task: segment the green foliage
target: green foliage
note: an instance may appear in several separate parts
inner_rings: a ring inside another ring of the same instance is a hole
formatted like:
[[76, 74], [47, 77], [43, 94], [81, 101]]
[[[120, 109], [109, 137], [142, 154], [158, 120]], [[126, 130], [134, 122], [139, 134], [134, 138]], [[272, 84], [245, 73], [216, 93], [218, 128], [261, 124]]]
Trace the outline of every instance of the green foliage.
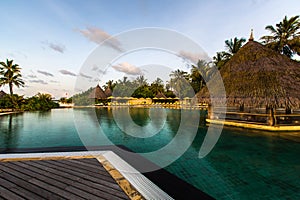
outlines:
[[60, 101], [62, 103], [68, 103], [66, 104], [71, 103], [72, 103], [73, 99], [72, 101], [72, 96], [71, 98], [67, 98], [64, 97], [60, 98], [59, 102]]
[[74, 95], [72, 98], [74, 105], [79, 106], [87, 106], [95, 104], [95, 101], [91, 99], [89, 99], [89, 96], [91, 92], [92, 92], [94, 88], [90, 87], [92, 88], [90, 88], [86, 91], [79, 94]]
[[177, 97], [178, 96], [180, 98], [189, 97], [193, 97], [195, 93], [194, 92], [189, 81], [189, 74], [186, 72], [178, 69], [176, 70], [171, 72], [170, 77], [171, 77], [170, 84], [171, 87], [174, 91]]
[[275, 27], [271, 25], [266, 26], [265, 29], [270, 32], [270, 35], [268, 35], [261, 37], [262, 42], [268, 47], [289, 57], [292, 57], [293, 54], [296, 53], [300, 56], [300, 21], [299, 16], [295, 16], [288, 19], [286, 15], [283, 20], [281, 22], [277, 23]]
[[0, 100], [0, 108], [10, 108], [19, 110], [30, 111], [47, 111], [53, 108], [57, 108], [59, 107], [58, 103], [53, 102], [51, 96], [52, 95], [38, 93], [38, 94], [32, 97], [24, 99], [24, 97], [22, 96], [18, 96], [17, 94], [11, 95], [6, 95], [2, 98]]
[[0, 108], [14, 108], [14, 104], [13, 103], [10, 95], [6, 95], [2, 98], [0, 98]]
[[216, 54], [217, 55], [213, 57], [213, 61], [215, 65], [216, 65], [219, 70], [229, 61], [232, 56], [238, 52], [243, 45], [244, 42], [246, 42], [246, 40], [247, 39], [243, 38], [238, 39], [240, 38], [235, 37], [234, 39], [230, 39], [225, 41], [225, 47], [226, 51], [217, 52]]
[[138, 87], [131, 96], [137, 98], [153, 98], [155, 96], [153, 92], [152, 92], [150, 87], [146, 85], [145, 85]]
[[8, 84], [10, 90], [10, 94], [13, 95], [13, 85], [17, 86], [18, 87], [23, 87], [24, 85], [24, 83], [22, 79], [21, 78], [22, 76], [20, 72], [21, 69], [18, 64], [13, 64], [13, 60], [8, 60], [7, 58], [6, 63], [2, 62], [0, 62], [0, 86]]
[[58, 108], [59, 106], [59, 104], [52, 101], [51, 95], [47, 94], [43, 94], [39, 93], [38, 94], [25, 100], [25, 104], [22, 105], [22, 109], [26, 111], [47, 111], [52, 109], [53, 108]]

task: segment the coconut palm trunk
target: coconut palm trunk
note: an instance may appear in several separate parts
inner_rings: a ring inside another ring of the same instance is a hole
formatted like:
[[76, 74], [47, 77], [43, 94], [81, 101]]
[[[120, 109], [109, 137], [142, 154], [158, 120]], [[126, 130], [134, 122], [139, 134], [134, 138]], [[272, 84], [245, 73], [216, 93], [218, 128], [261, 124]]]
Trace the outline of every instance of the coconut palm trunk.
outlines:
[[10, 95], [13, 95], [13, 85], [14, 84], [10, 83], [9, 84]]

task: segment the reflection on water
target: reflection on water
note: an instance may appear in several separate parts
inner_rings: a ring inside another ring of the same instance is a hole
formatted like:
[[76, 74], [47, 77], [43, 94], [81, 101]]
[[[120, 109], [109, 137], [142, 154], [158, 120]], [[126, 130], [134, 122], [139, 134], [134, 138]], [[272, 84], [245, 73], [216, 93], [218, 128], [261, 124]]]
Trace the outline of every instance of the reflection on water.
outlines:
[[[20, 131], [23, 125], [23, 121], [18, 116], [17, 118], [17, 114], [10, 114], [11, 115], [5, 115], [0, 117], [0, 128], [1, 132], [0, 137], [0, 146], [1, 152], [5, 152], [6, 149], [15, 147], [17, 145], [20, 132]], [[20, 114], [18, 114], [18, 115], [22, 115]]]
[[149, 108], [130, 108], [129, 111], [131, 117], [133, 121], [134, 122], [138, 125], [140, 126], [144, 126], [148, 124], [149, 122]]

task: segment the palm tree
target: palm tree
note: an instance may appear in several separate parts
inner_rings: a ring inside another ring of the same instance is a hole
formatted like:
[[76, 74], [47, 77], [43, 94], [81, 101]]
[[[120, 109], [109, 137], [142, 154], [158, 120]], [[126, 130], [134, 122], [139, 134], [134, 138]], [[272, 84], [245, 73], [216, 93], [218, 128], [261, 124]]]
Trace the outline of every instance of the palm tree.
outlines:
[[189, 91], [189, 86], [188, 79], [189, 77], [187, 72], [178, 69], [176, 70], [171, 72], [170, 76], [171, 78], [170, 82], [171, 88], [172, 88], [176, 91], [175, 92], [179, 98], [184, 98], [182, 97], [186, 96]]
[[39, 93], [36, 95], [40, 101], [52, 101], [52, 96], [49, 94], [43, 93]]
[[247, 40], [244, 38], [240, 38], [239, 40], [236, 36], [232, 41], [232, 39], [228, 40], [225, 41], [225, 47], [227, 50], [227, 55], [225, 55], [230, 57], [232, 56], [239, 51], [239, 50], [243, 45], [243, 43]]
[[293, 51], [298, 52], [296, 53], [300, 54], [300, 25], [299, 16], [295, 16], [288, 19], [286, 15], [283, 20], [280, 23], [276, 24], [276, 27], [269, 25], [264, 28], [269, 31], [270, 31], [271, 35], [268, 35], [261, 37], [262, 42], [267, 46], [277, 51], [290, 57], [293, 55]]
[[226, 40], [225, 43], [225, 47], [227, 51], [217, 52], [216, 56], [213, 57], [213, 61], [215, 65], [216, 65], [219, 70], [225, 65], [227, 61], [229, 61], [232, 56], [238, 52], [243, 45], [243, 44], [246, 40], [247, 39], [243, 38], [238, 39], [236, 36], [234, 39]]
[[164, 87], [163, 80], [158, 77], [155, 81], [152, 82], [150, 88], [154, 95], [155, 94], [156, 94], [160, 92], [164, 92]]
[[139, 87], [142, 86], [147, 85], [147, 79], [144, 79], [146, 78], [142, 75], [141, 75], [137, 77], [135, 81]]
[[124, 85], [128, 85], [130, 82], [128, 79], [128, 77], [124, 76], [122, 80], [120, 79], [118, 80], [118, 84]]
[[192, 83], [191, 83], [193, 88], [194, 88], [195, 93], [196, 93], [202, 89], [210, 79], [214, 73], [215, 71], [213, 67], [211, 66], [212, 62], [207, 62], [204, 60], [199, 60], [196, 67], [193, 64], [191, 71], [191, 75], [190, 75]]
[[230, 55], [224, 51], [220, 52], [218, 52], [217, 51], [216, 56], [213, 57], [213, 61], [215, 65], [216, 65], [219, 70], [223, 67], [230, 58]]
[[113, 80], [110, 80], [107, 82], [106, 83], [103, 87], [105, 90], [108, 89], [113, 90], [116, 85], [116, 82], [115, 84]]
[[10, 62], [7, 58], [6, 63], [2, 62], [0, 62], [1, 66], [0, 67], [0, 75], [2, 75], [2, 77], [0, 77], [0, 86], [7, 84], [9, 85], [10, 95], [13, 95], [13, 85], [17, 86], [18, 87], [23, 87], [24, 85], [24, 83], [22, 79], [21, 78], [22, 76], [20, 72], [21, 69], [18, 64], [13, 64], [13, 60], [10, 60]]
[[157, 78], [153, 83], [153, 84], [162, 85], [163, 87], [163, 80], [161, 78], [157, 77]]

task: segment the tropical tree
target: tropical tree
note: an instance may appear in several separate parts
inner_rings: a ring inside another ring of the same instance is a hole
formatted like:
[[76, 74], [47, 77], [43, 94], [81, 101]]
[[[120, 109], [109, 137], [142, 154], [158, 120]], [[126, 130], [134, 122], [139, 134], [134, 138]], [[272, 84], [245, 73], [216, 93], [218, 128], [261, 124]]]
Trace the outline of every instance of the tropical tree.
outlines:
[[109, 88], [110, 89], [113, 91], [113, 90], [116, 85], [116, 82], [115, 84], [113, 80], [110, 80], [107, 82], [106, 83], [103, 87], [105, 90]]
[[56, 103], [52, 101], [52, 96], [49, 94], [38, 93], [38, 94], [34, 96], [27, 99], [26, 100], [25, 104], [23, 104], [23, 108], [24, 110], [37, 111], [35, 110], [43, 111], [47, 111], [53, 108], [56, 108], [60, 106]]
[[159, 78], [156, 79], [156, 80], [151, 83], [150, 88], [150, 89], [153, 93], [154, 94], [156, 95], [157, 93], [162, 92], [164, 93], [164, 87], [163, 80]]
[[191, 85], [193, 88], [195, 93], [197, 93], [202, 88], [204, 80], [203, 79], [202, 74], [201, 76], [201, 71], [206, 67], [207, 63], [205, 60], [199, 60], [196, 66], [194, 65], [192, 65], [191, 73], [190, 75], [191, 81]]
[[[225, 54], [225, 56], [231, 57], [232, 56], [238, 52], [239, 50], [243, 45], [243, 44], [246, 40], [247, 39], [243, 38], [238, 39], [236, 36], [232, 41], [232, 39], [228, 40], [225, 41], [225, 47], [227, 50], [227, 52]], [[227, 56], [226, 54], [227, 53]]]
[[227, 53], [224, 51], [220, 52], [218, 52], [217, 51], [216, 56], [213, 57], [213, 61], [215, 65], [216, 65], [219, 70], [223, 67], [230, 58], [231, 56]]
[[189, 76], [187, 72], [178, 69], [176, 70], [171, 72], [171, 74], [169, 76], [171, 77], [170, 84], [172, 89], [173, 87], [174, 91], [179, 98], [187, 97], [191, 97], [193, 93], [192, 93], [191, 89], [192, 89], [191, 85], [189, 83]]
[[264, 28], [272, 34], [261, 37], [262, 42], [268, 47], [273, 49], [281, 53], [290, 57], [296, 52], [299, 56], [300, 54], [300, 25], [299, 16], [295, 16], [288, 19], [286, 15], [283, 20], [274, 26], [270, 25], [269, 25]]
[[8, 60], [7, 58], [6, 63], [2, 62], [0, 62], [0, 76], [1, 74], [0, 81], [0, 86], [8, 84], [10, 92], [10, 95], [13, 95], [13, 85], [17, 86], [18, 87], [23, 87], [24, 85], [24, 83], [22, 79], [21, 78], [22, 76], [20, 71], [21, 69], [18, 64], [13, 64], [13, 60]]
[[147, 85], [147, 79], [144, 79], [146, 78], [142, 75], [141, 75], [137, 77], [135, 81], [135, 82], [139, 87], [145, 85]]
[[243, 44], [246, 40], [247, 39], [243, 38], [238, 39], [240, 38], [235, 37], [234, 39], [230, 39], [225, 41], [225, 47], [226, 51], [217, 52], [216, 54], [217, 55], [213, 57], [213, 61], [215, 65], [216, 65], [218, 69], [220, 69], [229, 61], [232, 56], [238, 52], [243, 45]]
[[191, 80], [191, 84], [193, 88], [195, 93], [196, 93], [202, 89], [211, 78], [215, 71], [215, 68], [210, 65], [214, 64], [212, 62], [208, 62], [204, 60], [199, 60], [196, 66], [194, 65], [192, 65], [191, 73], [190, 76]]

